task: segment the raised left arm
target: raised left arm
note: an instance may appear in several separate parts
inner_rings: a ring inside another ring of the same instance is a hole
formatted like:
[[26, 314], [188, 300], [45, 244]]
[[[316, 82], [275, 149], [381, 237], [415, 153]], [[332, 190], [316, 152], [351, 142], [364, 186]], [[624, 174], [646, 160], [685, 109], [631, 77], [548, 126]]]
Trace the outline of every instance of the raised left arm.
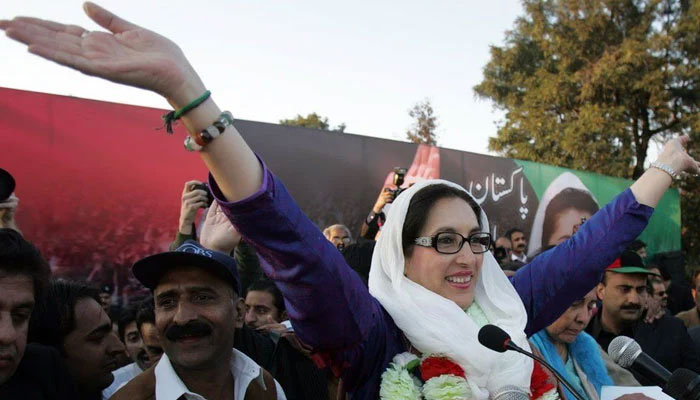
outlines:
[[[547, 326], [559, 317], [573, 302], [582, 297], [599, 282], [606, 267], [623, 252], [628, 243], [637, 238], [646, 226], [655, 206], [672, 183], [670, 174], [658, 168], [650, 168], [630, 188], [619, 195], [599, 211], [568, 240], [552, 249], [539, 255], [531, 262], [518, 270], [511, 280], [523, 301], [528, 314], [526, 333], [530, 335]], [[677, 173], [686, 172], [698, 173], [698, 162], [688, 155], [683, 146], [687, 143], [688, 138], [684, 136], [668, 142], [658, 160], [662, 164], [668, 166]]]

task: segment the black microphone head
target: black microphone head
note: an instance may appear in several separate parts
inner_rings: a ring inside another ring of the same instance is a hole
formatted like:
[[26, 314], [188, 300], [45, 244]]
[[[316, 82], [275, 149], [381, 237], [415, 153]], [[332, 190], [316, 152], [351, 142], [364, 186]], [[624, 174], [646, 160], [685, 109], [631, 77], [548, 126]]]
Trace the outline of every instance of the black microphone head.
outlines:
[[511, 340], [509, 334], [499, 327], [491, 324], [487, 324], [480, 329], [478, 335], [478, 341], [484, 346], [492, 350], [499, 352], [504, 352], [508, 350], [506, 346]]
[[[694, 398], [697, 396], [700, 391], [700, 378], [697, 373], [685, 368], [679, 368], [672, 373], [668, 381], [664, 387], [663, 392], [675, 399]], [[689, 398], [688, 394], [692, 394]]]
[[617, 364], [624, 368], [628, 369], [642, 352], [641, 346], [633, 339], [626, 336], [618, 336], [611, 341], [608, 347], [608, 354], [613, 360]]

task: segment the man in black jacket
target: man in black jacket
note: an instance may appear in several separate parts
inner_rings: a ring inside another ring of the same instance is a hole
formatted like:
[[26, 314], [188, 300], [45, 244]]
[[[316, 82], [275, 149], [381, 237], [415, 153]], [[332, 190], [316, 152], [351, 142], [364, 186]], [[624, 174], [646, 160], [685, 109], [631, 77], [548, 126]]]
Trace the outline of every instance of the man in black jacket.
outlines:
[[48, 281], [50, 271], [48, 265], [39, 252], [32, 244], [23, 239], [17, 231], [9, 229], [0, 229], [0, 399], [70, 399], [77, 398], [77, 393], [58, 352], [53, 349], [37, 345], [26, 345], [27, 341], [30, 317], [37, 302], [42, 296]]
[[[651, 273], [644, 267], [640, 256], [632, 252], [627, 252], [608, 268], [602, 281], [597, 288], [598, 296], [602, 302], [602, 308], [587, 327], [587, 332], [593, 336], [605, 351], [614, 337], [622, 335], [634, 338], [639, 344], [644, 352], [653, 358], [668, 370], [673, 371], [679, 368], [686, 368], [700, 373], [700, 356], [681, 320], [666, 314], [650, 323], [644, 321], [643, 307], [650, 295], [647, 278]], [[643, 385], [652, 384], [642, 377], [634, 375]]]

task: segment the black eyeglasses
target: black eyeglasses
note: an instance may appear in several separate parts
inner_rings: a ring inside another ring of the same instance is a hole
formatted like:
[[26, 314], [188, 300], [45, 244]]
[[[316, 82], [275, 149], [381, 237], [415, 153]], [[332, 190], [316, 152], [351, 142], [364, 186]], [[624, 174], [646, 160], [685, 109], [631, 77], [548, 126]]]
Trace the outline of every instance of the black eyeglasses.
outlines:
[[433, 247], [438, 253], [447, 254], [455, 254], [461, 250], [465, 242], [469, 242], [470, 248], [473, 254], [482, 254], [489, 250], [491, 243], [491, 237], [490, 233], [484, 232], [477, 232], [465, 237], [458, 233], [454, 232], [440, 232], [431, 237], [420, 237], [415, 239], [415, 244], [425, 247]]

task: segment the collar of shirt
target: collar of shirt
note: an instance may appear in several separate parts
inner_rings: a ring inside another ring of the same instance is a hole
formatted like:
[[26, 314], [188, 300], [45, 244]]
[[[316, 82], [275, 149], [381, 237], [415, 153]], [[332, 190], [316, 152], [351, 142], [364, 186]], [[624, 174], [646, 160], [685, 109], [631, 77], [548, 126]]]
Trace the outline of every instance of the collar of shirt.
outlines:
[[519, 261], [525, 263], [527, 262], [527, 256], [523, 251], [522, 256], [517, 256], [513, 251], [511, 254], [511, 261]]
[[113, 372], [114, 376], [120, 375], [129, 376], [133, 378], [134, 377], [144, 371], [138, 366], [139, 365], [135, 362], [130, 364], [129, 364]]
[[102, 399], [108, 399], [118, 390], [132, 379], [142, 372], [141, 368], [134, 362], [118, 369], [113, 372], [114, 379], [111, 385], [107, 388], [102, 391]]
[[[157, 400], [177, 400], [182, 397], [188, 400], [206, 400], [204, 397], [196, 393], [191, 392], [177, 374], [172, 366], [166, 354], [163, 354], [155, 369], [155, 382], [156, 380], [155, 392]], [[255, 379], [265, 389], [264, 377], [261, 368], [251, 359], [244, 354], [233, 348], [232, 357], [230, 364], [230, 370], [234, 380], [234, 398], [239, 399], [244, 399], [247, 388], [250, 382]]]

